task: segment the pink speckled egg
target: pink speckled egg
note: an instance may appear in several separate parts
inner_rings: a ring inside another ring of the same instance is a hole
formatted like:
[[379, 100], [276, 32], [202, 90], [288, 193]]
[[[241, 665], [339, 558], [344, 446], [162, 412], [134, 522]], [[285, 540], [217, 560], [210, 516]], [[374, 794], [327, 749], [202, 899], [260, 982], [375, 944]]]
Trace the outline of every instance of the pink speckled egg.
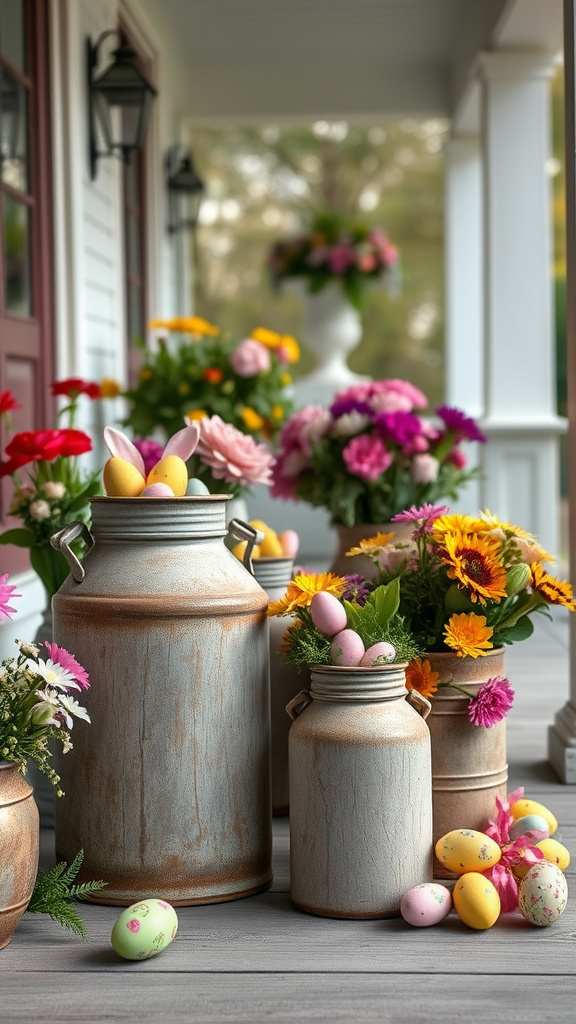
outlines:
[[452, 907], [452, 897], [449, 889], [439, 883], [424, 883], [411, 888], [402, 898], [400, 907], [401, 915], [406, 922], [417, 927], [427, 927], [438, 923], [448, 915]]
[[282, 547], [284, 556], [286, 557], [295, 558], [299, 547], [299, 535], [293, 530], [286, 530], [279, 534], [278, 535], [278, 539]]
[[392, 661], [396, 654], [396, 649], [392, 644], [383, 641], [372, 645], [366, 651], [360, 663], [363, 666], [374, 666]]
[[333, 594], [323, 591], [318, 591], [312, 598], [310, 606], [310, 612], [314, 625], [323, 635], [333, 636], [345, 629], [347, 621], [346, 612], [342, 604]]
[[147, 485], [141, 493], [141, 497], [174, 497], [174, 490], [168, 485], [160, 482]]
[[332, 664], [348, 667], [359, 666], [365, 651], [364, 643], [358, 633], [350, 629], [344, 629], [335, 636], [332, 642], [331, 649]]

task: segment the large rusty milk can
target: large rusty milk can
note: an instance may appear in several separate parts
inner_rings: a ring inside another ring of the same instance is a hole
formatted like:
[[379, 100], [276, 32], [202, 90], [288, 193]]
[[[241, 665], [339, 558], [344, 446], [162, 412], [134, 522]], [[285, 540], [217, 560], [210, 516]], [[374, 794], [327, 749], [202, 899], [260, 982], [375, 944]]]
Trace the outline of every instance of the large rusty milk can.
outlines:
[[[239, 898], [263, 890], [272, 881], [267, 597], [256, 581], [224, 545], [226, 496], [209, 495], [178, 498], [93, 498], [91, 535], [81, 524], [53, 539], [69, 560], [73, 571], [53, 600], [55, 642], [72, 652], [90, 674], [89, 709], [92, 725], [74, 735], [74, 753], [59, 759], [64, 797], [56, 803], [56, 856], [68, 861], [84, 849], [83, 877], [104, 879], [108, 884], [97, 901], [124, 906], [144, 897], [158, 896], [180, 906]], [[91, 547], [80, 564], [69, 547], [75, 532], [83, 534]]]
[[404, 664], [391, 664], [370, 668], [346, 668], [334, 666], [312, 666], [310, 691], [303, 691], [286, 707], [294, 721], [289, 732], [291, 897], [299, 908], [323, 916], [342, 918], [381, 918], [399, 915], [401, 898], [411, 888], [432, 878], [432, 803], [430, 735], [424, 718], [430, 711], [430, 703], [416, 691], [406, 694]]

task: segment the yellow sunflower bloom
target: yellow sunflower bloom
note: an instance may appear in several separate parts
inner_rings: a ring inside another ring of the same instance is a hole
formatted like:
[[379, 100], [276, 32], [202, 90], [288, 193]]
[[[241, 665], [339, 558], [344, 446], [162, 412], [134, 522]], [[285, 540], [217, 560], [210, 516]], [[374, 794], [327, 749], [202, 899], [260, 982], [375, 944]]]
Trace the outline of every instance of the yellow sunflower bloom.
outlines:
[[282, 655], [288, 654], [290, 650], [293, 637], [295, 631], [303, 626], [303, 623], [299, 620], [297, 620], [290, 625], [283, 635], [277, 651]]
[[315, 574], [298, 574], [289, 582], [285, 595], [278, 601], [270, 604], [268, 610], [269, 616], [290, 614], [296, 607], [309, 607], [314, 595], [323, 590], [338, 597], [346, 590], [347, 582], [343, 577], [329, 572]]
[[241, 417], [247, 429], [251, 431], [256, 431], [261, 430], [265, 422], [264, 418], [257, 413], [252, 407], [244, 407], [241, 411]]
[[451, 514], [442, 516], [434, 520], [432, 527], [432, 535], [435, 540], [443, 540], [444, 535], [451, 533], [469, 534], [472, 533], [482, 533], [493, 529], [493, 525], [490, 524], [483, 519], [467, 515]]
[[371, 555], [380, 553], [396, 535], [393, 531], [389, 533], [379, 533], [371, 538], [365, 539], [360, 541], [358, 546], [352, 548], [346, 552], [346, 556], [365, 555]]
[[455, 650], [458, 657], [468, 656], [474, 658], [485, 655], [487, 650], [493, 647], [491, 639], [493, 632], [492, 628], [486, 625], [486, 617], [472, 613], [462, 613], [451, 616], [445, 628], [444, 637], [445, 644]]
[[437, 691], [440, 678], [440, 674], [432, 670], [429, 660], [417, 658], [410, 662], [406, 670], [406, 688], [409, 690], [417, 690], [423, 697], [429, 697]]
[[574, 599], [572, 586], [567, 581], [559, 581], [545, 570], [541, 564], [533, 563], [530, 567], [532, 573], [533, 587], [534, 591], [542, 596], [547, 603], [565, 606], [572, 611], [576, 610], [576, 603]]
[[106, 377], [101, 380], [100, 384], [101, 398], [113, 398], [118, 397], [121, 393], [121, 386], [115, 379]]
[[444, 536], [444, 553], [441, 560], [448, 566], [448, 576], [466, 588], [471, 601], [486, 604], [486, 598], [498, 602], [507, 596], [506, 587], [507, 578], [505, 568], [499, 559], [501, 545], [498, 540], [483, 536], [455, 533]]

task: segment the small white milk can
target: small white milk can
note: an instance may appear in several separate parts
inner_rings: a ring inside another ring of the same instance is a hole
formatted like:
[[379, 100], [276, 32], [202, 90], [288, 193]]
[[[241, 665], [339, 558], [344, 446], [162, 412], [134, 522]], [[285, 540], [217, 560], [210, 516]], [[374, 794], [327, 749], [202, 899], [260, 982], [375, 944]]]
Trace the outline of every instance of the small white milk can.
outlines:
[[[289, 808], [288, 740], [290, 721], [286, 713], [286, 705], [296, 694], [302, 686], [302, 674], [297, 667], [284, 662], [279, 650], [283, 636], [290, 624], [290, 618], [273, 616], [269, 620], [270, 658], [271, 751], [272, 781], [272, 807], [274, 816], [287, 815]], [[293, 563], [292, 558], [263, 558], [253, 561], [253, 569], [256, 580], [267, 594], [271, 603], [283, 597], [292, 575]]]
[[301, 692], [286, 708], [294, 720], [289, 733], [291, 894], [293, 902], [304, 911], [337, 918], [381, 918], [399, 915], [402, 896], [413, 886], [432, 880], [432, 808], [430, 735], [425, 720], [431, 704], [416, 691], [405, 692], [405, 664], [391, 664], [372, 668], [312, 667], [310, 692]]
[[[242, 897], [266, 888], [272, 879], [271, 858], [269, 662], [266, 595], [247, 570], [224, 545], [226, 495], [210, 495], [178, 498], [92, 498], [92, 534], [80, 523], [51, 539], [67, 557], [73, 571], [53, 600], [55, 642], [69, 650], [88, 671], [91, 685], [85, 699], [92, 723], [74, 731], [74, 751], [58, 760], [65, 796], [56, 802], [56, 856], [69, 861], [84, 849], [83, 878], [103, 878], [109, 885], [98, 894], [98, 902], [123, 905], [154, 895], [177, 905], [215, 902]], [[80, 564], [69, 546], [81, 535], [91, 547]]]

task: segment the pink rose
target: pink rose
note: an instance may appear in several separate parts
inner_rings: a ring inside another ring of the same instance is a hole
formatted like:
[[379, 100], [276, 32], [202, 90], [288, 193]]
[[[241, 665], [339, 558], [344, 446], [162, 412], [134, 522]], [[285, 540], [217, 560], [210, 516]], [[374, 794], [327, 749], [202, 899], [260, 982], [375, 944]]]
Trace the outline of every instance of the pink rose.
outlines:
[[428, 453], [414, 455], [416, 456], [412, 459], [411, 470], [412, 475], [416, 482], [423, 483], [433, 483], [437, 478], [440, 465], [437, 459]]
[[250, 436], [244, 434], [231, 424], [225, 423], [218, 415], [199, 420], [200, 436], [195, 453], [205, 465], [209, 467], [214, 478], [243, 486], [248, 486], [259, 483], [270, 484], [274, 458], [265, 445], [257, 442]]
[[269, 350], [261, 343], [253, 339], [246, 339], [237, 346], [230, 355], [230, 364], [234, 372], [239, 376], [247, 378], [255, 376], [260, 373], [266, 373], [270, 371], [271, 363]]
[[389, 468], [393, 461], [393, 457], [388, 451], [383, 441], [377, 435], [360, 435], [352, 439], [343, 450], [342, 456], [350, 473], [368, 481], [374, 481]]

